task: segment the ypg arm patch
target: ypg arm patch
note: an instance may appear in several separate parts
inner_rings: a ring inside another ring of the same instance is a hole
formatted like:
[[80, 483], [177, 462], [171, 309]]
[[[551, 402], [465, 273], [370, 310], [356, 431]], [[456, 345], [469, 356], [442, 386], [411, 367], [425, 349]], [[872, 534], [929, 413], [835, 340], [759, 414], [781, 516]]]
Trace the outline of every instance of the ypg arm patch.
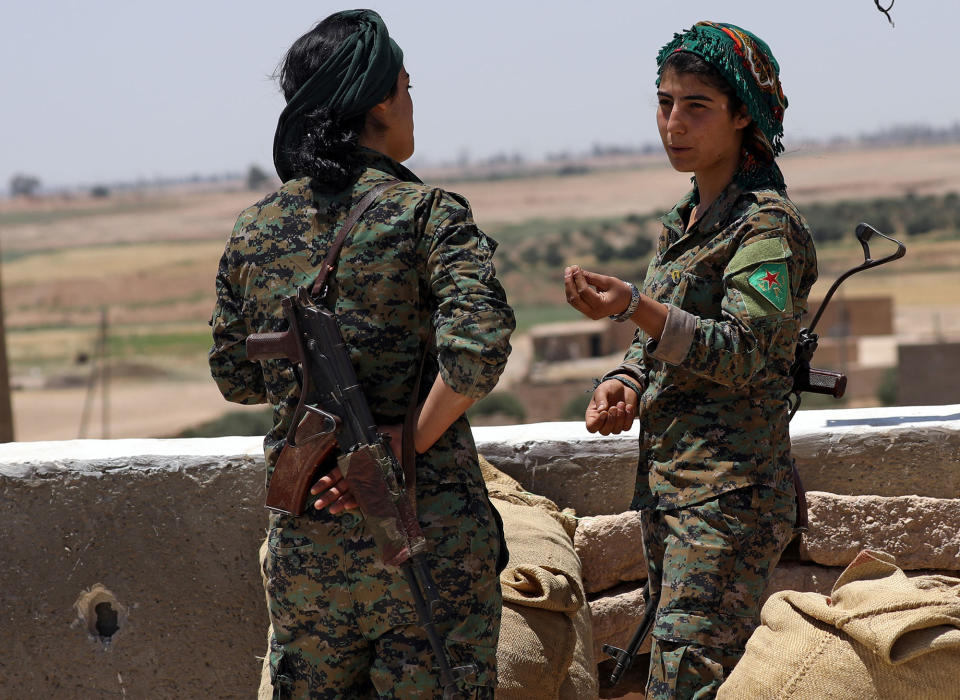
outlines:
[[731, 286], [739, 291], [747, 313], [751, 317], [762, 317], [782, 313], [792, 313], [793, 310], [788, 261], [792, 251], [781, 238], [769, 238], [749, 243], [738, 250], [728, 265], [725, 274]]
[[748, 279], [750, 285], [781, 311], [784, 311], [789, 300], [788, 286], [784, 283], [788, 278], [788, 271], [786, 263], [782, 262], [762, 263]]

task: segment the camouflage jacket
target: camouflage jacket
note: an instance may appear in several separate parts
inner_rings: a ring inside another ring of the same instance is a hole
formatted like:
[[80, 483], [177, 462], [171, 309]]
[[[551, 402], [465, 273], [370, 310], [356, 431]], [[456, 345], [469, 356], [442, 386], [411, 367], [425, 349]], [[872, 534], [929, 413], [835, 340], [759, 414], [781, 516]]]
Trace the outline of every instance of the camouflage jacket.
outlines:
[[[420, 384], [424, 396], [439, 372], [455, 392], [480, 399], [494, 387], [510, 353], [509, 338], [516, 323], [491, 261], [497, 244], [477, 228], [465, 198], [424, 184], [408, 169], [376, 151], [361, 149], [367, 168], [355, 184], [336, 194], [312, 192], [309, 178], [294, 179], [240, 214], [219, 266], [216, 282], [217, 301], [211, 320], [214, 342], [209, 358], [212, 374], [225, 398], [243, 404], [270, 403], [274, 406], [274, 426], [264, 439], [269, 481], [300, 393], [290, 361], [251, 362], [246, 359], [245, 339], [248, 334], [286, 330], [280, 300], [302, 286], [310, 286], [347, 212], [370, 188], [388, 179], [401, 180], [369, 208], [343, 246], [328, 295], [364, 393], [376, 420], [381, 424], [400, 423], [407, 409], [422, 355], [432, 332], [435, 344]], [[423, 483], [482, 483], [469, 424], [462, 416], [430, 451], [417, 457], [417, 479]]]
[[691, 228], [683, 231], [697, 197], [694, 189], [661, 219], [663, 228], [641, 291], [668, 306], [668, 317], [659, 343], [639, 329], [622, 365], [611, 373], [629, 372], [643, 389], [637, 410], [640, 427], [640, 457], [634, 507], [669, 509], [693, 504], [733, 489], [759, 484], [792, 491], [787, 395], [792, 384], [788, 373], [794, 359], [801, 315], [806, 311], [807, 296], [817, 276], [816, 256], [809, 230], [790, 199], [774, 190], [745, 191], [732, 182]]

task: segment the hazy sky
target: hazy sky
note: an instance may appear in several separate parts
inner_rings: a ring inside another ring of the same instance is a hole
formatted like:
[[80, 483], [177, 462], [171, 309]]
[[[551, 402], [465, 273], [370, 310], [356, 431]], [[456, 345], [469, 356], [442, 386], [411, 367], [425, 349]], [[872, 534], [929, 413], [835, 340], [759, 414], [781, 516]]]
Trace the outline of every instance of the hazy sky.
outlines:
[[[787, 138], [853, 135], [907, 122], [946, 126], [960, 119], [957, 55], [950, 29], [960, 26], [960, 3], [956, 0], [899, 0], [892, 10], [895, 28], [874, 8], [873, 0], [685, 0], [681, 2], [611, 1], [396, 0], [371, 3], [384, 17], [392, 35], [403, 48], [414, 88], [417, 151], [412, 164], [516, 152], [535, 158], [558, 151], [584, 151], [594, 143], [634, 145], [656, 142], [654, 85], [656, 52], [674, 33], [701, 19], [734, 22], [763, 36], [777, 56], [790, 106], [786, 113]], [[51, 186], [243, 171], [254, 162], [272, 171], [271, 144], [283, 100], [270, 76], [287, 47], [318, 20], [345, 6], [322, 2], [243, 0], [169, 0], [149, 3], [138, 0], [19, 0], [4, 3], [0, 66], [2, 84], [0, 191], [4, 191], [12, 173], [29, 172]]]

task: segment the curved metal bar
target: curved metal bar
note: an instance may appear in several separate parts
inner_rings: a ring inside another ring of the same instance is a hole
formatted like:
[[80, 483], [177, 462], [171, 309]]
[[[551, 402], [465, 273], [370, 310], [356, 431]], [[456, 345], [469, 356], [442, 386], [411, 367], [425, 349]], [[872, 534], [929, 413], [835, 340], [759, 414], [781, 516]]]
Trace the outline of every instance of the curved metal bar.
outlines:
[[[821, 304], [808, 329], [812, 333], [822, 314], [839, 285], [849, 277], [858, 272], [884, 264], [903, 257], [907, 251], [903, 243], [879, 231], [868, 224], [861, 222], [856, 229], [856, 236], [864, 251], [864, 262], [858, 266], [849, 270], [843, 274], [833, 283]], [[897, 245], [897, 250], [885, 257], [877, 260], [871, 258], [868, 242], [875, 234], [892, 242]]]

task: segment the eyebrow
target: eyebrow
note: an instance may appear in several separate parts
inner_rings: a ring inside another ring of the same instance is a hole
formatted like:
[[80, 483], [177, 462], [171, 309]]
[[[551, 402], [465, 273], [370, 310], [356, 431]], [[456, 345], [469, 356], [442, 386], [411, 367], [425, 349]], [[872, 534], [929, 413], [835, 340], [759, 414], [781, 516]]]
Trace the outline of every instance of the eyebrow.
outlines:
[[[692, 94], [694, 95], [684, 95], [679, 98], [688, 101], [706, 101], [710, 102], [714, 101], [712, 98], [706, 95]], [[661, 97], [667, 97], [673, 99], [675, 99], [672, 94], [658, 90], [657, 95]]]

